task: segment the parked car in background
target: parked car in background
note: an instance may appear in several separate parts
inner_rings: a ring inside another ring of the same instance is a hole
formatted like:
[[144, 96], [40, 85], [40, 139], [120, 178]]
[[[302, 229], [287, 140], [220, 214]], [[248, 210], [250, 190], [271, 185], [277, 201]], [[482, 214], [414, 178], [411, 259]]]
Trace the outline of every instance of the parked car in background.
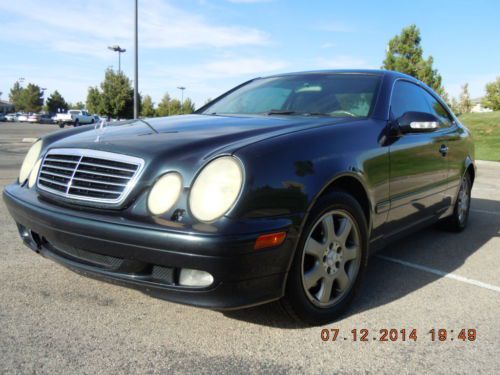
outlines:
[[71, 125], [75, 126], [90, 124], [97, 122], [92, 114], [91, 116], [86, 110], [70, 110], [65, 113], [58, 113], [56, 116], [56, 121], [58, 125], [62, 128], [66, 125]]
[[44, 124], [54, 124], [55, 122], [50, 114], [42, 114], [39, 119], [39, 123]]
[[31, 114], [27, 116], [27, 118], [26, 122], [31, 123], [38, 123], [40, 118], [40, 115], [38, 114]]
[[10, 113], [5, 116], [6, 120], [7, 121], [12, 122], [16, 122], [19, 114], [17, 113]]
[[[291, 316], [310, 324], [326, 324], [341, 315], [358, 292], [369, 262], [369, 254], [407, 233], [440, 221], [443, 227], [457, 232], [466, 228], [475, 174], [474, 145], [469, 131], [430, 87], [410, 76], [390, 71], [368, 70], [345, 70], [283, 74], [251, 80], [205, 105], [194, 114], [111, 123], [105, 127], [76, 129], [46, 135], [33, 145], [22, 164], [18, 180], [4, 189], [3, 197], [25, 244], [40, 254], [85, 275], [136, 288], [151, 295], [176, 302], [216, 309], [236, 309], [279, 300]], [[374, 270], [372, 277], [391, 278], [390, 268]], [[449, 235], [438, 239], [449, 242]]]
[[4, 113], [0, 113], [0, 122], [4, 122], [7, 121], [6, 117]]
[[19, 113], [21, 114], [18, 114], [17, 119], [18, 122], [27, 122], [28, 120], [28, 115], [23, 113]]

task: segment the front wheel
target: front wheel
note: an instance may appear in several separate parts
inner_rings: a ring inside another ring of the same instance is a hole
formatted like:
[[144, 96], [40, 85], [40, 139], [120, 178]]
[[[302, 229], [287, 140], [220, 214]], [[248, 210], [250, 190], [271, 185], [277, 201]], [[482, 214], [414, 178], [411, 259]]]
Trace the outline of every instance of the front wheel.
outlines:
[[74, 123], [74, 127], [78, 127], [79, 125], [79, 121], [77, 118]]
[[60, 122], [61, 123], [58, 123], [59, 128], [64, 128], [64, 123]]
[[343, 192], [334, 192], [320, 199], [312, 210], [300, 240], [288, 278], [285, 296], [282, 301], [283, 306], [294, 317], [301, 321], [311, 325], [320, 325], [333, 321], [348, 307], [358, 290], [367, 265], [368, 249], [367, 223], [361, 205], [351, 196]]

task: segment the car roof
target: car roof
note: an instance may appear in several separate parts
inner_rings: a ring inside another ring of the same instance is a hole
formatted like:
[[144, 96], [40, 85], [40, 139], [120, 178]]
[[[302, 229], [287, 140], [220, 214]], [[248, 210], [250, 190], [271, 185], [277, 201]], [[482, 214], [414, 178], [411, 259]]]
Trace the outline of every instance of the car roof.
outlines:
[[376, 69], [336, 69], [332, 70], [324, 70], [304, 71], [276, 74], [258, 78], [268, 78], [285, 76], [302, 75], [327, 74], [363, 74], [383, 76], [389, 76], [393, 78], [403, 78], [418, 82], [420, 82], [412, 76], [399, 72], [390, 70]]

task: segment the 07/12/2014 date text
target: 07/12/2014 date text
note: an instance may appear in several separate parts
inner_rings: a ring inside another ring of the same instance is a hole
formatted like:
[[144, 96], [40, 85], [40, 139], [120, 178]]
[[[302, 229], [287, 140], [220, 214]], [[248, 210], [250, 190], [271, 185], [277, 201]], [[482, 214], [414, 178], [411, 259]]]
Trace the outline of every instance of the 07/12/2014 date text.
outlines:
[[334, 328], [325, 328], [321, 330], [321, 341], [326, 342], [350, 341], [371, 342], [369, 341], [385, 342], [390, 342], [419, 341], [423, 339], [433, 342], [449, 342], [453, 341], [466, 342], [474, 342], [477, 338], [477, 333], [476, 329], [470, 328], [463, 328], [456, 330], [450, 330], [443, 328], [433, 328], [421, 334], [416, 328], [407, 329], [385, 328], [378, 330], [372, 330], [364, 328], [360, 329], [353, 329], [342, 333], [340, 329]]

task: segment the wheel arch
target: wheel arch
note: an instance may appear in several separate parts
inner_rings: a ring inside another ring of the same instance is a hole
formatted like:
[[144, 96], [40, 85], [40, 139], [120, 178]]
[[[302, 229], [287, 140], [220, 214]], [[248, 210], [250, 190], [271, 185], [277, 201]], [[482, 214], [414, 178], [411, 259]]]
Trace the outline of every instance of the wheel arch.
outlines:
[[471, 157], [469, 156], [466, 157], [465, 161], [464, 176], [465, 174], [465, 173], [469, 173], [471, 180], [471, 188], [473, 184], [476, 176], [476, 167]]
[[309, 215], [312, 209], [319, 199], [333, 191], [341, 191], [351, 195], [359, 202], [365, 216], [369, 237], [371, 232], [372, 222], [373, 210], [370, 198], [365, 184], [361, 177], [353, 172], [345, 172], [336, 175], [322, 187], [310, 202], [301, 224], [299, 233], [299, 237], [301, 236], [306, 223], [309, 218]]

